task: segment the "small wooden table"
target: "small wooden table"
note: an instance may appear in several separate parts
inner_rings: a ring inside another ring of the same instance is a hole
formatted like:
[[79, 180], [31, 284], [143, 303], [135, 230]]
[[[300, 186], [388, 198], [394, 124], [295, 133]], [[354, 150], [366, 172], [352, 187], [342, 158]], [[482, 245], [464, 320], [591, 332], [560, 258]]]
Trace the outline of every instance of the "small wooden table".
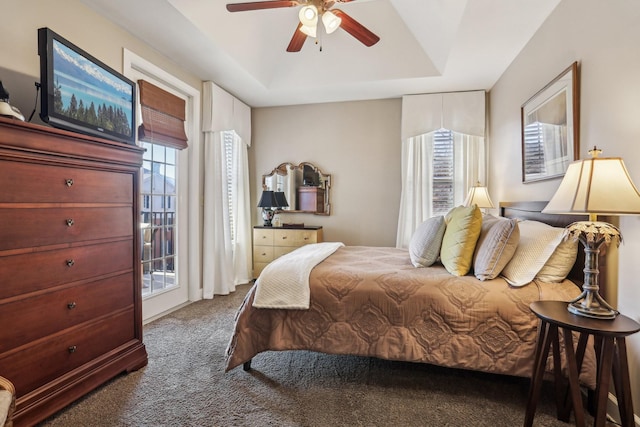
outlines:
[[[573, 314], [568, 311], [566, 302], [556, 301], [536, 301], [529, 306], [541, 321], [538, 334], [534, 365], [524, 424], [525, 427], [532, 426], [550, 348], [553, 347], [553, 359], [558, 419], [569, 422], [572, 405], [574, 409], [576, 426], [585, 426], [584, 410], [580, 393], [579, 374], [583, 361], [589, 335], [593, 335], [597, 360], [596, 405], [594, 417], [594, 426], [605, 426], [607, 399], [611, 377], [613, 377], [622, 426], [634, 427], [634, 420], [625, 337], [640, 331], [640, 323], [620, 314], [613, 320], [593, 319]], [[569, 382], [568, 395], [563, 391], [558, 328], [562, 328]], [[574, 351], [572, 331], [580, 333], [577, 347]]]

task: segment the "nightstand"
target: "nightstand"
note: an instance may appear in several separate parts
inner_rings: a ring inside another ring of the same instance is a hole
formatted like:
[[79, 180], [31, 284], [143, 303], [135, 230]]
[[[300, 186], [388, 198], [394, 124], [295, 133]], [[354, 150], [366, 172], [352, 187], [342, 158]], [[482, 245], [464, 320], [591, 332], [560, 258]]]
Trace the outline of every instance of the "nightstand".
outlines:
[[280, 227], [276, 227], [254, 226], [253, 235], [253, 275], [256, 279], [269, 262], [306, 244], [323, 242], [323, 230], [322, 226]]
[[[622, 425], [626, 427], [634, 427], [633, 410], [625, 337], [640, 331], [640, 323], [621, 314], [612, 320], [594, 319], [573, 314], [568, 311], [566, 302], [554, 301], [536, 301], [529, 306], [541, 321], [539, 329], [532, 378], [524, 423], [525, 427], [532, 425], [541, 389], [543, 376], [550, 349], [553, 346], [553, 359], [558, 419], [568, 421], [573, 406], [577, 426], [585, 426], [585, 420], [578, 376], [581, 368], [589, 335], [593, 335], [597, 359], [596, 407], [594, 417], [594, 426], [604, 426], [606, 419], [607, 398], [611, 376], [614, 383]], [[569, 387], [567, 394], [562, 393], [562, 379], [559, 334], [559, 329], [562, 330], [568, 374]], [[574, 350], [572, 332], [580, 333], [576, 350]]]

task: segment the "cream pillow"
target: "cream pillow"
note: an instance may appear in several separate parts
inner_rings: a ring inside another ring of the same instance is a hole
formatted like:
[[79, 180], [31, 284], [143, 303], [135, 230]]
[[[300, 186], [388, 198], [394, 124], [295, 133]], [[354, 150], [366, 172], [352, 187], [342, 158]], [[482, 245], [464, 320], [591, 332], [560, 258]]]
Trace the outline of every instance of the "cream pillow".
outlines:
[[445, 219], [447, 222], [440, 253], [441, 262], [450, 273], [457, 276], [462, 276], [467, 274], [470, 270], [473, 258], [474, 251], [480, 232], [482, 224], [482, 215], [476, 204], [469, 207], [460, 206], [453, 209], [448, 213]]
[[578, 241], [570, 238], [561, 242], [557, 247], [543, 267], [536, 276], [536, 278], [544, 282], [551, 283], [558, 283], [563, 281], [567, 276], [575, 263], [578, 251]]
[[481, 281], [493, 279], [499, 275], [515, 253], [520, 237], [519, 227], [516, 219], [497, 218], [491, 215], [484, 215], [483, 220], [482, 227], [475, 251], [473, 263], [474, 275]]
[[520, 240], [512, 258], [507, 264], [501, 274], [511, 286], [523, 286], [531, 282], [543, 267], [562, 240], [565, 232], [565, 228], [558, 228], [536, 221], [525, 220], [518, 223], [520, 234]]
[[409, 248], [409, 252], [412, 264], [416, 267], [430, 267], [438, 258], [446, 226], [444, 216], [437, 216], [424, 221], [414, 232], [410, 241]]

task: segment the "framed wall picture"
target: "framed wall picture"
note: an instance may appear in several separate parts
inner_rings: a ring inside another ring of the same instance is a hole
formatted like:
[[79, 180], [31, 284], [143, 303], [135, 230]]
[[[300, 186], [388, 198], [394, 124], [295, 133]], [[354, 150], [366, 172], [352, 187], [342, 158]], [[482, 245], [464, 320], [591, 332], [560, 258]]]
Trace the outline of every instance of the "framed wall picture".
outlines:
[[578, 63], [575, 62], [552, 81], [523, 104], [521, 108], [522, 154], [522, 181], [526, 183], [559, 177], [564, 175], [569, 164], [579, 157], [579, 96]]

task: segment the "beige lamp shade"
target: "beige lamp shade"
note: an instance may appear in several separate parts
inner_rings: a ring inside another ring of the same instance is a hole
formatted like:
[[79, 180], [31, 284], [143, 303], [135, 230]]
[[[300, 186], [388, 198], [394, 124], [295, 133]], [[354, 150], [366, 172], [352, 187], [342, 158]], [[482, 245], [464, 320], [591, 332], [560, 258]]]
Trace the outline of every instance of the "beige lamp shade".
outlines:
[[491, 200], [488, 192], [487, 187], [479, 185], [481, 184], [477, 182], [477, 185], [470, 188], [466, 200], [465, 198], [464, 206], [470, 206], [474, 204], [478, 206], [478, 208], [494, 208], [493, 202]]
[[593, 158], [576, 161], [570, 164], [557, 191], [542, 212], [563, 214], [570, 213], [585, 213], [591, 215], [591, 220], [595, 222], [595, 215], [624, 215], [640, 213], [640, 194], [631, 179], [622, 159], [617, 157], [614, 158]]

